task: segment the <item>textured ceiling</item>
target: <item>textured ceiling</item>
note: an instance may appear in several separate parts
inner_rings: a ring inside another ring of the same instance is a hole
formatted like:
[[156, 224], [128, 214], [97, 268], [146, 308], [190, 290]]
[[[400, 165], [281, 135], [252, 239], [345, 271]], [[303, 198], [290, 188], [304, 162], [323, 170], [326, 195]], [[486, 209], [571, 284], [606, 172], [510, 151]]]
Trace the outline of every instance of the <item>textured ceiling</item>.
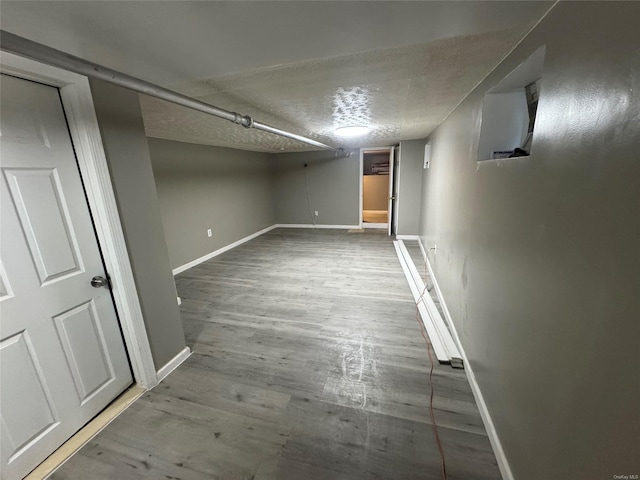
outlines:
[[[0, 1], [0, 23], [3, 29], [138, 77], [195, 96], [214, 105], [253, 116], [258, 121], [338, 146], [378, 146], [426, 136], [478, 81], [484, 77], [550, 7], [552, 2], [522, 1], [182, 1], [97, 1]], [[145, 97], [141, 99], [148, 135], [188, 142], [225, 146], [258, 151], [308, 151], [311, 147]], [[364, 140], [346, 142], [331, 136], [335, 127], [356, 122], [367, 122], [375, 130]]]
[[[428, 135], [466, 94], [495, 66], [523, 35], [522, 27], [496, 32], [445, 39], [427, 43], [306, 61], [174, 85], [170, 88], [223, 108], [251, 116], [262, 122], [339, 147], [363, 147], [391, 145], [400, 140], [422, 138]], [[143, 96], [141, 101], [147, 134], [153, 137], [266, 152], [308, 150], [314, 147], [256, 130], [249, 130], [229, 122], [149, 97]], [[336, 127], [363, 123], [373, 129], [369, 136], [346, 140], [332, 134]]]

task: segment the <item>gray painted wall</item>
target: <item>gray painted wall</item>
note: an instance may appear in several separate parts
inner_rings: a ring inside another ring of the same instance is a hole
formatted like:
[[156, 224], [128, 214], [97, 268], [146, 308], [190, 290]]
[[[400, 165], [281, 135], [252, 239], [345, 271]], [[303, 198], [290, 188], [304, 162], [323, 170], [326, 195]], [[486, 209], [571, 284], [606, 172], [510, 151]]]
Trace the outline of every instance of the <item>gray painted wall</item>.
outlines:
[[[272, 161], [268, 154], [149, 138], [148, 140], [172, 268], [176, 268], [274, 224], [275, 217]], [[212, 237], [206, 236], [209, 228], [214, 232]]]
[[[638, 455], [640, 374], [638, 357], [640, 270], [640, 54], [640, 3], [560, 2], [523, 42], [467, 97], [432, 135], [432, 167], [424, 173], [421, 237], [427, 248], [437, 243], [437, 256], [430, 255], [443, 293], [514, 473], [516, 479], [597, 479], [639, 473]], [[539, 47], [547, 44], [540, 99], [531, 157], [476, 163], [483, 94]]]
[[[359, 151], [352, 151], [351, 157], [336, 156], [332, 151], [277, 154], [272, 156], [275, 163], [275, 203], [277, 224], [311, 224], [313, 221], [311, 216], [313, 211], [318, 210], [319, 214], [315, 219], [315, 224], [336, 225], [359, 225]], [[307, 198], [307, 182], [309, 189], [309, 202]]]
[[169, 262], [168, 254], [151, 164], [138, 97], [136, 93], [99, 81], [90, 81], [95, 107], [129, 254], [155, 366], [159, 369], [184, 348], [185, 340], [176, 298], [177, 294]]
[[423, 169], [424, 150], [425, 140], [400, 141], [398, 169], [396, 173], [398, 181], [398, 187], [396, 195], [397, 199], [396, 203], [398, 210], [396, 234], [401, 235], [418, 235], [420, 229], [421, 197]]

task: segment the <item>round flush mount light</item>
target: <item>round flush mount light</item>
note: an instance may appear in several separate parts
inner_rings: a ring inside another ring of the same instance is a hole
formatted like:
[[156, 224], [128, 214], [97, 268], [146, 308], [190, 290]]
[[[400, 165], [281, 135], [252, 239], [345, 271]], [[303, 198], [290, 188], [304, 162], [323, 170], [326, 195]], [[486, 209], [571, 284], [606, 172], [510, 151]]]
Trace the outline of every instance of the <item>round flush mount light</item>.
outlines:
[[335, 134], [342, 137], [356, 137], [365, 135], [370, 132], [370, 128], [363, 126], [346, 126], [338, 128], [334, 131]]

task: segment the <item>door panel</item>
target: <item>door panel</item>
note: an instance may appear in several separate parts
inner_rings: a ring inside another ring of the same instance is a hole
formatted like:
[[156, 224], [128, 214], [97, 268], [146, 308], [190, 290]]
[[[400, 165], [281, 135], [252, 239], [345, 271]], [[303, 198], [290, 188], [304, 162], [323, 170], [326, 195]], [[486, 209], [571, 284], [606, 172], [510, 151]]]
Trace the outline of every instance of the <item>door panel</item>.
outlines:
[[0, 344], [0, 361], [5, 365], [10, 365], [11, 369], [3, 372], [1, 396], [3, 430], [2, 445], [3, 450], [2, 454], [3, 462], [11, 460], [31, 442], [46, 433], [57, 425], [57, 416], [53, 405], [51, 393], [46, 382], [39, 362], [30, 340], [28, 332], [24, 331], [3, 340]]
[[43, 284], [61, 277], [82, 271], [75, 235], [69, 219], [69, 214], [61, 188], [58, 173], [55, 169], [4, 169], [12, 199], [17, 211], [22, 229], [26, 236], [31, 256]]
[[4, 268], [0, 259], [0, 301], [13, 296], [12, 290], [7, 278]]
[[106, 275], [57, 89], [2, 74], [0, 124], [0, 388], [0, 412], [2, 455], [1, 478], [19, 478], [25, 475], [86, 423], [133, 382], [110, 291], [106, 288], [93, 288], [90, 283], [93, 276]]
[[113, 369], [94, 303], [93, 300], [53, 318], [62, 344], [67, 362], [70, 367], [80, 402], [84, 404], [88, 399], [103, 388], [114, 378]]

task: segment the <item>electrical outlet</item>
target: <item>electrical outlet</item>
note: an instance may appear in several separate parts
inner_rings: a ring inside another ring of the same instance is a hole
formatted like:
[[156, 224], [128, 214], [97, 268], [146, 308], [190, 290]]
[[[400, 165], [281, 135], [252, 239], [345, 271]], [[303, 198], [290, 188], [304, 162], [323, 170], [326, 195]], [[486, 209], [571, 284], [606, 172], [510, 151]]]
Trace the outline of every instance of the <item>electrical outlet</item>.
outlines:
[[319, 212], [316, 210], [315, 209], [314, 214], [316, 217], [319, 216]]
[[207, 229], [207, 235], [208, 237], [212, 237], [212, 229]]

